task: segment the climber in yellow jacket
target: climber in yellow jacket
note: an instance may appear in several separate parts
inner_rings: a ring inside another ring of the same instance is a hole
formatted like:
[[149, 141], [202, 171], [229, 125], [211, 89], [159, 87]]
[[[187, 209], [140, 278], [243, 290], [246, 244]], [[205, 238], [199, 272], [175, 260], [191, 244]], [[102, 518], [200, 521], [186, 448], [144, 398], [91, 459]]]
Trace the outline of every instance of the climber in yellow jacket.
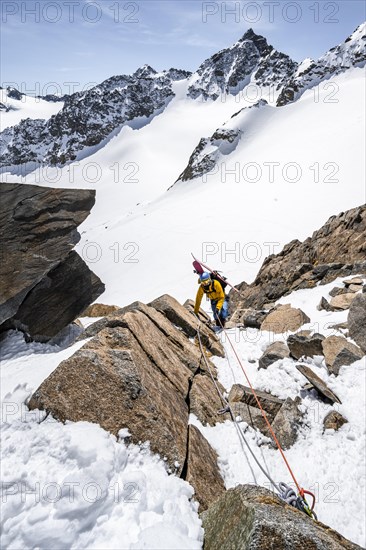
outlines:
[[228, 305], [225, 294], [219, 281], [212, 279], [209, 273], [205, 272], [200, 275], [199, 282], [200, 285], [196, 297], [194, 312], [197, 315], [199, 311], [202, 299], [204, 294], [211, 300], [211, 306], [216, 324], [219, 327], [224, 327], [226, 319], [228, 315]]

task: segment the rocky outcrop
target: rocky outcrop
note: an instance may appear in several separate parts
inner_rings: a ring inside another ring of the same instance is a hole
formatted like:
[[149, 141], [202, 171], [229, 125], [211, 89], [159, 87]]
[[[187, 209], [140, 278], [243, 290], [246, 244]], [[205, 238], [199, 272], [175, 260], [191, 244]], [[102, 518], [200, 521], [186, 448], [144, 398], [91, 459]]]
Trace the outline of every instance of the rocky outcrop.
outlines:
[[[190, 413], [196, 415], [203, 425], [213, 425], [224, 420], [223, 416], [219, 415], [218, 412], [223, 406], [220, 398], [208, 372], [203, 372], [195, 375], [192, 382], [189, 394], [189, 407]], [[225, 390], [216, 379], [215, 382], [219, 389], [222, 396]], [[216, 371], [211, 371], [215, 377], [216, 377]]]
[[249, 308], [262, 309], [264, 305], [273, 302], [295, 290], [315, 287], [318, 283], [323, 284], [329, 283], [339, 276], [348, 276], [354, 274], [366, 274], [366, 204], [331, 217], [322, 228], [314, 232], [312, 236], [302, 242], [295, 240], [287, 244], [279, 254], [267, 256], [253, 284], [241, 286], [239, 296], [235, 291], [230, 291], [230, 312], [234, 315], [236, 309], [244, 310]]
[[300, 309], [296, 308], [292, 308], [290, 304], [286, 304], [278, 307], [267, 315], [261, 325], [261, 330], [274, 332], [278, 334], [297, 330], [304, 324], [310, 322], [309, 317]]
[[324, 357], [326, 365], [330, 374], [338, 375], [341, 367], [350, 365], [364, 356], [363, 351], [357, 346], [351, 343], [345, 338], [342, 336], [331, 336], [324, 339], [322, 343]]
[[281, 550], [300, 549], [327, 550], [362, 550], [359, 546], [351, 542], [332, 529], [318, 521], [316, 522], [304, 513], [287, 504], [275, 494], [267, 489], [251, 485], [240, 485], [227, 491], [202, 515], [205, 533], [204, 550], [232, 550], [236, 549], [257, 550], [268, 550], [272, 549]]
[[348, 315], [348, 322], [349, 334], [350, 336], [362, 350], [366, 355], [366, 285], [363, 288], [363, 293], [356, 296], [351, 305]]
[[[70, 358], [62, 362], [34, 393], [29, 403], [29, 408], [45, 410], [58, 420], [85, 421], [97, 423], [117, 436], [121, 428], [128, 428], [133, 442], [150, 441], [151, 449], [168, 458], [170, 466], [180, 474], [185, 461], [187, 440], [188, 408], [185, 401], [192, 373], [182, 365], [180, 380], [173, 386], [171, 381], [149, 357], [139, 344], [132, 332], [128, 328], [117, 327], [104, 329]], [[137, 322], [147, 322], [139, 311], [135, 318]]]
[[[197, 318], [192, 315], [192, 312], [188, 311], [186, 307], [182, 306], [178, 301], [169, 295], [166, 294], [149, 303], [149, 305], [162, 313], [175, 325], [180, 327], [189, 338], [196, 337], [198, 323]], [[200, 325], [200, 334], [203, 345], [215, 355], [222, 357], [224, 357], [224, 350], [221, 343], [212, 330], [206, 325], [206, 324], [202, 323]]]
[[227, 128], [224, 126], [216, 130], [210, 138], [202, 138], [194, 150], [189, 159], [187, 166], [179, 176], [176, 181], [188, 181], [208, 173], [216, 166], [220, 159], [233, 152], [236, 148], [239, 142], [242, 133], [240, 129]]
[[289, 350], [285, 343], [277, 341], [268, 346], [263, 354], [259, 359], [259, 369], [265, 369], [273, 363], [280, 360], [290, 356]]
[[[216, 369], [207, 356], [203, 362], [201, 351], [184, 331], [189, 319], [177, 316], [173, 323], [161, 312], [140, 302], [135, 302], [95, 322], [86, 329], [80, 338], [91, 338], [73, 356], [62, 362], [34, 393], [28, 405], [31, 410], [37, 408], [45, 410], [58, 420], [87, 421], [96, 423], [117, 436], [121, 429], [129, 429], [129, 440], [137, 444], [149, 442], [151, 450], [166, 458], [170, 470], [185, 478], [189, 476], [203, 510], [223, 488], [223, 483], [218, 471], [216, 455], [201, 435], [188, 425], [189, 414], [195, 414], [204, 425], [224, 421], [223, 416], [217, 415], [217, 410], [222, 407], [212, 376], [220, 392], [224, 391], [217, 379]], [[196, 472], [196, 461], [201, 459], [203, 454], [207, 455], [205, 460], [204, 477], [199, 479]], [[173, 298], [165, 295], [164, 300], [158, 299], [155, 304], [173, 304]], [[195, 319], [189, 311], [184, 308], [185, 315]], [[178, 325], [181, 318], [183, 326]]]
[[47, 340], [56, 335], [76, 317], [104, 291], [104, 286], [97, 276], [92, 273], [83, 261], [72, 249], [80, 238], [77, 228], [88, 215], [94, 203], [95, 191], [85, 190], [56, 189], [31, 185], [0, 183], [0, 219], [1, 235], [0, 248], [1, 252], [0, 273], [0, 331], [15, 327], [21, 329], [33, 339]]
[[36, 341], [47, 341], [56, 336], [80, 314], [80, 310], [87, 304], [91, 302], [104, 291], [104, 286], [99, 279], [88, 267], [82, 259], [75, 251], [71, 251], [62, 262], [46, 274], [44, 278], [30, 290], [11, 319], [4, 323], [3, 327], [13, 327], [21, 330]]
[[198, 429], [194, 425], [189, 425], [188, 435], [187, 473], [185, 479], [194, 487], [196, 500], [200, 503], [199, 510], [201, 513], [205, 510], [225, 492], [225, 487], [217, 463], [217, 454], [212, 448]]

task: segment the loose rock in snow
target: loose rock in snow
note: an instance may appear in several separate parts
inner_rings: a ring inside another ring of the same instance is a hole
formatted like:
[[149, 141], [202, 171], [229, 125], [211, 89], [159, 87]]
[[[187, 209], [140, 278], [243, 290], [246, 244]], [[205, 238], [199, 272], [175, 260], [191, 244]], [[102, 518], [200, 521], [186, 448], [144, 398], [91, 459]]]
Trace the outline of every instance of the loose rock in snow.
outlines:
[[340, 294], [332, 298], [330, 302], [330, 306], [333, 311], [350, 309], [349, 308], [350, 306], [355, 297], [354, 293], [351, 292], [343, 294]]
[[315, 355], [323, 355], [322, 343], [324, 336], [320, 334], [316, 333], [315, 334], [307, 336], [299, 334], [290, 335], [287, 340], [287, 344], [290, 351], [291, 356], [297, 359], [303, 356], [308, 357], [312, 357]]
[[293, 308], [288, 304], [279, 306], [276, 310], [269, 313], [264, 320], [261, 326], [261, 330], [270, 331], [277, 333], [283, 333], [289, 331], [296, 331], [304, 324], [310, 322], [309, 318], [301, 309]]
[[259, 368], [267, 369], [272, 363], [290, 356], [288, 347], [282, 342], [276, 341], [267, 348], [259, 360]]
[[331, 336], [324, 339], [322, 343], [324, 357], [326, 365], [330, 374], [338, 375], [339, 373], [340, 367], [350, 365], [363, 357], [364, 353], [359, 347], [351, 343], [342, 336]]
[[338, 411], [330, 411], [326, 416], [323, 423], [324, 425], [324, 430], [328, 429], [332, 429], [336, 431], [338, 431], [344, 424], [348, 422]]
[[[247, 404], [258, 408], [258, 404], [250, 388], [239, 384], [234, 384], [231, 389], [229, 395], [228, 399], [230, 404], [237, 402], [247, 403]], [[274, 418], [280, 409], [284, 401], [276, 397], [269, 393], [261, 391], [256, 389], [255, 391], [259, 401], [264, 410], [268, 413]]]
[[311, 368], [305, 365], [296, 365], [296, 367], [302, 375], [303, 374], [307, 378], [312, 386], [315, 387], [320, 394], [333, 403], [336, 402], [341, 404], [341, 400], [338, 397], [333, 391], [329, 389], [325, 383], [317, 374], [313, 372]]
[[287, 449], [291, 447], [295, 442], [297, 438], [298, 429], [303, 415], [298, 406], [301, 402], [301, 398], [296, 396], [295, 400], [288, 398], [286, 399], [271, 425], [276, 436], [282, 448]]

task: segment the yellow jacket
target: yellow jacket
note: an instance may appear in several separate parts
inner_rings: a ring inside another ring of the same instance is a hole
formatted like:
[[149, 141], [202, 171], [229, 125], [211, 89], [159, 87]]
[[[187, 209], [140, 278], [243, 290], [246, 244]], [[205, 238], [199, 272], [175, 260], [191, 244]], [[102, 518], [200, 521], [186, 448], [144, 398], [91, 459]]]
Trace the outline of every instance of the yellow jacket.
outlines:
[[212, 302], [212, 300], [217, 301], [216, 308], [220, 311], [223, 305], [225, 299], [225, 295], [221, 285], [217, 280], [212, 280], [208, 292], [204, 292], [202, 283], [200, 285], [196, 297], [194, 312], [198, 314], [200, 307], [203, 295], [206, 294]]

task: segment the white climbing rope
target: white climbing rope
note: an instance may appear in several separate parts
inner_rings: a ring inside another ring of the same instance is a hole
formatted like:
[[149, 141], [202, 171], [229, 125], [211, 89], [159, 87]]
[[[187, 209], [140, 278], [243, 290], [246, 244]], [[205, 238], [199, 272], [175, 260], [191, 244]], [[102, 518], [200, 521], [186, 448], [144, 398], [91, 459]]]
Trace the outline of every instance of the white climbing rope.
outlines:
[[[313, 510], [309, 508], [305, 500], [301, 495], [297, 496], [293, 489], [283, 482], [276, 483], [262, 465], [249, 445], [242, 430], [239, 425], [229, 403], [220, 390], [213, 375], [212, 371], [205, 355], [201, 339], [200, 328], [201, 322], [197, 315], [194, 314], [198, 322], [197, 329], [197, 334], [200, 350], [210, 376], [224, 407], [218, 414], [229, 412], [236, 428], [240, 440], [242, 440], [245, 444], [259, 468], [279, 494], [280, 498], [288, 504], [304, 512], [311, 517], [317, 520], [317, 516]], [[250, 465], [255, 483], [258, 485], [253, 471]], [[229, 359], [225, 350], [225, 356], [230, 366]]]

